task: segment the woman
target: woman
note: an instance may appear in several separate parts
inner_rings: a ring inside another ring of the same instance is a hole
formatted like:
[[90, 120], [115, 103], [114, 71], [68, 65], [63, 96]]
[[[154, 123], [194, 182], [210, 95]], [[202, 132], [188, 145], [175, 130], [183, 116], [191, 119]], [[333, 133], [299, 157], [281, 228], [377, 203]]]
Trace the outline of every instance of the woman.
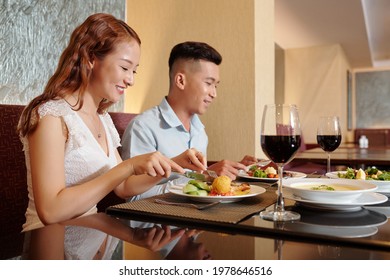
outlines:
[[[119, 136], [107, 111], [108, 107], [119, 100], [127, 87], [134, 85], [134, 78], [140, 59], [140, 40], [136, 32], [125, 23], [107, 14], [93, 14], [72, 33], [69, 44], [61, 55], [57, 69], [48, 82], [43, 93], [32, 100], [22, 114], [18, 128], [25, 152], [28, 178], [29, 202], [23, 232], [38, 228], [46, 224], [58, 223], [72, 218], [97, 212], [96, 204], [112, 190], [121, 197], [127, 197], [151, 187], [150, 181], [169, 176], [172, 170], [183, 173], [183, 167], [198, 170], [205, 170], [205, 159], [196, 150], [189, 150], [172, 160], [157, 152], [146, 154], [122, 161], [116, 149], [120, 144]], [[154, 237], [160, 238], [162, 243], [171, 240], [171, 231], [159, 229]], [[148, 174], [143, 176], [131, 176]]]

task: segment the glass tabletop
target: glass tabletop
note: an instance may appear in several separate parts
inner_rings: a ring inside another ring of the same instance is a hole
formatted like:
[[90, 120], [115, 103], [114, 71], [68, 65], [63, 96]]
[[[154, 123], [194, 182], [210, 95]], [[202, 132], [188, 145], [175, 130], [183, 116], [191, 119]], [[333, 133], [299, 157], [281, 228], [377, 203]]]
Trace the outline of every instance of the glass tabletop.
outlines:
[[[150, 222], [167, 224], [179, 227], [193, 228], [217, 233], [238, 235], [306, 243], [314, 243], [332, 246], [342, 246], [372, 250], [385, 251], [390, 251], [390, 225], [388, 218], [390, 215], [390, 201], [374, 205], [367, 206], [361, 205], [343, 210], [318, 209], [290, 199], [285, 199], [287, 209], [291, 209], [296, 212], [300, 213], [301, 217], [300, 221], [288, 222], [277, 222], [262, 220], [257, 213], [239, 222], [235, 223], [212, 221], [205, 220], [201, 218], [181, 217], [158, 213], [153, 213], [134, 210], [129, 213], [123, 212], [112, 212], [108, 210], [108, 214], [111, 214], [122, 219], [129, 219]], [[267, 188], [267, 192], [275, 192], [275, 188], [262, 184]], [[269, 208], [274, 207], [271, 204]], [[176, 211], [180, 212], [181, 208]]]
[[[108, 235], [125, 244], [134, 243], [132, 233], [148, 230], [154, 227], [169, 229], [174, 232], [184, 229], [186, 238], [181, 253], [171, 255], [172, 249], [180, 246], [177, 240], [168, 243], [158, 250], [158, 256], [162, 258], [185, 259], [198, 258], [200, 254], [188, 254], [186, 250], [202, 247], [206, 257], [210, 254], [213, 259], [346, 259], [390, 259], [390, 202], [367, 206], [362, 206], [346, 211], [316, 209], [291, 199], [285, 199], [286, 207], [301, 214], [301, 220], [291, 222], [274, 222], [261, 219], [257, 213], [266, 208], [273, 208], [272, 203], [265, 203], [268, 198], [275, 194], [276, 188], [269, 183], [256, 181], [250, 183], [266, 188], [266, 193], [259, 195], [258, 205], [247, 202], [218, 205], [208, 209], [200, 210], [183, 207], [154, 204], [158, 212], [146, 212], [136, 208], [131, 211], [110, 211], [111, 207], [104, 212], [49, 226], [29, 232], [31, 248], [37, 253], [33, 258], [38, 259], [57, 259], [77, 257], [83, 259], [96, 258], [96, 253], [102, 251], [100, 247]], [[215, 221], [203, 217], [231, 213], [236, 209], [241, 210], [248, 203], [248, 207], [261, 206], [257, 211], [240, 220]], [[208, 211], [194, 219], [189, 213], [198, 213], [196, 211]], [[108, 255], [97, 258], [110, 258], [116, 254], [112, 250]], [[134, 259], [141, 258], [136, 249]], [[47, 246], [48, 240], [57, 246]], [[118, 259], [123, 257], [122, 253], [117, 254]]]

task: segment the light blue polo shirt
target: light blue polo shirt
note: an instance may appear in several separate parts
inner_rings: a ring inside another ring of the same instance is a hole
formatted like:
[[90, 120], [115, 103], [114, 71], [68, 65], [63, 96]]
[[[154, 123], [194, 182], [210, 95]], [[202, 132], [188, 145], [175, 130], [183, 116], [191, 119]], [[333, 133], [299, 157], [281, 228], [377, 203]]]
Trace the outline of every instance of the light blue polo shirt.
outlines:
[[164, 98], [160, 104], [144, 112], [133, 119], [127, 127], [122, 138], [122, 148], [121, 157], [125, 159], [142, 154], [158, 151], [170, 158], [177, 156], [189, 148], [194, 148], [206, 155], [207, 151], [208, 139], [204, 126], [197, 115], [194, 115], [191, 121], [191, 130], [187, 131], [165, 98]]
[[[165, 98], [164, 98], [160, 104], [144, 112], [137, 116], [130, 122], [125, 131], [122, 138], [122, 146], [121, 155], [124, 160], [138, 155], [158, 151], [169, 158], [172, 158], [182, 153], [188, 149], [194, 148], [201, 152], [206, 156], [207, 151], [208, 139], [204, 126], [197, 115], [193, 116], [191, 122], [191, 130], [187, 131]], [[174, 173], [167, 179], [163, 179], [159, 184], [145, 192], [130, 199], [135, 200], [152, 196], [163, 193], [167, 185], [187, 182], [189, 179]]]

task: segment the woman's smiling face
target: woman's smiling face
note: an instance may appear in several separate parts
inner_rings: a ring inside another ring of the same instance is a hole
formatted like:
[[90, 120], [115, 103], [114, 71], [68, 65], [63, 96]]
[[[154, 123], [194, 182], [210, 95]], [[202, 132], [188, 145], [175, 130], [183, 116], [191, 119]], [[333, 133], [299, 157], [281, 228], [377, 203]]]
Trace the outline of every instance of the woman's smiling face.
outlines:
[[129, 86], [134, 85], [134, 79], [140, 58], [140, 45], [134, 40], [131, 41], [119, 43], [114, 50], [103, 59], [94, 58], [91, 64], [92, 68], [92, 72], [89, 81], [87, 91], [93, 95], [101, 99], [106, 99], [112, 102], [118, 102], [123, 94], [125, 89]]

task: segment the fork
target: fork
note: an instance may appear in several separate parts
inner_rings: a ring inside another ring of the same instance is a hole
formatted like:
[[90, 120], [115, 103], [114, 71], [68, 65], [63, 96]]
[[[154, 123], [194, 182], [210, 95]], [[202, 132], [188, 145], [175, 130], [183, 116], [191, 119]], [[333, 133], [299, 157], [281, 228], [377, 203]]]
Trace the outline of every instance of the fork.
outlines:
[[161, 204], [178, 206], [191, 207], [199, 210], [203, 210], [214, 206], [221, 203], [221, 201], [217, 201], [210, 203], [202, 205], [198, 205], [190, 203], [186, 203], [172, 202], [159, 199], [157, 199], [153, 200], [157, 203]]
[[260, 167], [263, 167], [269, 164], [270, 162], [271, 164], [271, 160], [263, 159], [258, 159], [258, 161], [254, 164]]
[[218, 177], [217, 173], [215, 171], [211, 170], [206, 170], [206, 173], [211, 177], [214, 179]]

